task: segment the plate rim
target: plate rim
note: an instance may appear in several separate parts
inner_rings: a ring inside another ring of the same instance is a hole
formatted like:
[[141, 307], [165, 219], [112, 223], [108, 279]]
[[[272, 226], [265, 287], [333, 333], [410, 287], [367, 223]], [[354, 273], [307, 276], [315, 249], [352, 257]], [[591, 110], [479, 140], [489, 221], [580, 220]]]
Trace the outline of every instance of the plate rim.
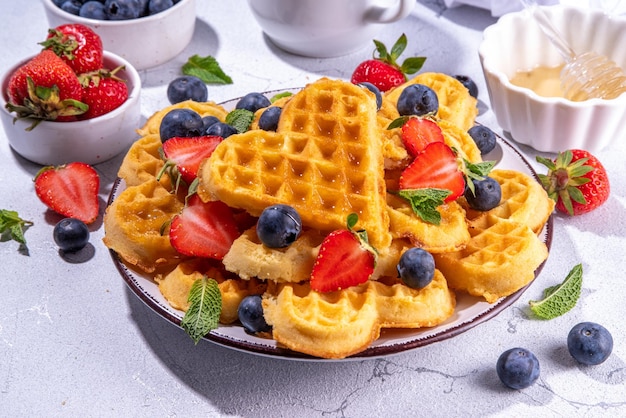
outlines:
[[[487, 309], [468, 320], [422, 338], [418, 337], [410, 341], [380, 346], [371, 346], [360, 352], [342, 359], [325, 359], [298, 352], [279, 346], [265, 345], [243, 340], [237, 340], [211, 331], [201, 339], [218, 344], [224, 347], [247, 353], [281, 359], [290, 360], [332, 362], [337, 361], [355, 361], [378, 358], [402, 353], [449, 339], [453, 338], [495, 317], [518, 300], [539, 276], [549, 256], [534, 270], [534, 277], [529, 283], [512, 294], [502, 298], [490, 305]], [[133, 275], [143, 275], [139, 272], [136, 272], [125, 264], [114, 250], [108, 249], [118, 271], [131, 291], [145, 304], [161, 317], [180, 328], [182, 320], [167, 309], [179, 311], [172, 307], [165, 308], [146, 291], [135, 279]], [[497, 142], [506, 147], [524, 164], [535, 180], [539, 181], [538, 175], [525, 156], [508, 141], [496, 133]], [[543, 241], [547, 247], [549, 255], [553, 236], [553, 214], [551, 214], [545, 224], [543, 233], [545, 237]], [[118, 191], [122, 185], [123, 179], [116, 177], [107, 200], [107, 208], [115, 200]], [[267, 96], [283, 92], [293, 92], [302, 88], [286, 88], [262, 92]], [[235, 102], [240, 98], [234, 98], [217, 104], [222, 105]], [[400, 330], [409, 334], [418, 331], [418, 329]], [[153, 279], [142, 277], [148, 281]], [[223, 325], [226, 327], [234, 325]]]

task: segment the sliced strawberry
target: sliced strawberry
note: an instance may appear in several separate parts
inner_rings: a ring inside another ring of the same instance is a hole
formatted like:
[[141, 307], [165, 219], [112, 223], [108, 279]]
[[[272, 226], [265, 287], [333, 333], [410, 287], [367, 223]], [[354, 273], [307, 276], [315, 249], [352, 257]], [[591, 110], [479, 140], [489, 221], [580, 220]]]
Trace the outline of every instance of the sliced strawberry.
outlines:
[[452, 193], [445, 200], [445, 202], [453, 201], [463, 194], [465, 186], [465, 180], [463, 172], [459, 168], [456, 155], [448, 145], [442, 142], [433, 142], [426, 146], [424, 150], [416, 156], [414, 160], [405, 170], [401, 175], [399, 185], [400, 189], [441, 189], [448, 190]]
[[319, 292], [329, 292], [355, 286], [366, 282], [374, 271], [376, 260], [376, 252], [367, 242], [365, 231], [353, 231], [349, 221], [349, 229], [333, 231], [323, 240], [311, 274], [310, 284], [312, 289]]
[[222, 141], [222, 137], [216, 136], [200, 136], [198, 137], [174, 137], [169, 139], [163, 143], [163, 152], [168, 161], [175, 165], [183, 180], [189, 185], [196, 179], [201, 162], [212, 154], [218, 144]]
[[427, 145], [433, 142], [445, 142], [441, 128], [432, 119], [412, 117], [402, 126], [402, 141], [409, 154], [414, 157], [419, 153], [425, 149]]
[[42, 168], [35, 178], [35, 191], [40, 200], [50, 209], [66, 217], [76, 218], [88, 224], [93, 223], [97, 218], [99, 211], [98, 193], [99, 189], [99, 176], [93, 167], [84, 163], [75, 162], [55, 167], [49, 166]]
[[171, 244], [180, 254], [191, 256], [217, 259], [221, 260], [229, 250], [233, 242], [240, 234], [232, 210], [221, 201], [203, 202], [197, 194], [190, 196], [182, 212], [174, 217], [171, 223], [169, 235]]

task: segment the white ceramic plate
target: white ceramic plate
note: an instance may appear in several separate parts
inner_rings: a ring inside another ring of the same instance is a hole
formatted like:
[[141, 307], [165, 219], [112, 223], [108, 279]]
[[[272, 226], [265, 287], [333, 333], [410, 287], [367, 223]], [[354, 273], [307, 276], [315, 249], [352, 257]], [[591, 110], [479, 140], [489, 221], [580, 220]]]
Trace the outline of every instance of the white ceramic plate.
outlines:
[[[493, 304], [486, 303], [482, 299], [457, 292], [457, 304], [454, 315], [443, 323], [435, 327], [415, 330], [393, 329], [384, 329], [379, 339], [372, 344], [368, 349], [344, 360], [356, 360], [391, 355], [451, 338], [474, 327], [494, 317], [514, 302], [522, 295], [529, 285]], [[274, 340], [261, 338], [248, 334], [238, 325], [221, 325], [204, 338], [227, 347], [251, 353], [293, 360], [326, 361], [330, 360], [320, 359], [279, 347]], [[160, 316], [179, 326], [184, 315], [182, 311], [172, 308], [160, 292], [154, 281], [148, 276], [142, 275], [124, 265], [115, 252], [111, 251], [113, 261], [127, 284], [134, 293]], [[516, 170], [536, 177], [536, 173], [522, 155], [507, 141], [498, 136], [497, 148], [482, 158], [497, 161], [497, 167]], [[552, 216], [540, 235], [550, 250], [552, 235]], [[113, 185], [108, 205], [124, 190], [124, 182], [119, 179]], [[238, 98], [221, 104], [228, 109], [233, 109]], [[536, 277], [542, 269], [543, 263], [535, 273]], [[269, 92], [267, 96], [272, 96], [278, 92]]]

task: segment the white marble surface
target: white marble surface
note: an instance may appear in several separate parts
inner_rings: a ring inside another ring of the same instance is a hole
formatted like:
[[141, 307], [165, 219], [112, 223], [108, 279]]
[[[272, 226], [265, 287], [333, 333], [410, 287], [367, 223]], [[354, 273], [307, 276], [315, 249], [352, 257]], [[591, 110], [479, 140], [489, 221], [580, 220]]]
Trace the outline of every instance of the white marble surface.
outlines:
[[[0, 416], [121, 416], [154, 417], [179, 416], [295, 417], [436, 416], [586, 416], [626, 416], [626, 346], [625, 307], [626, 183], [624, 173], [625, 142], [598, 154], [608, 170], [612, 183], [612, 196], [601, 209], [575, 219], [555, 217], [552, 251], [541, 275], [521, 298], [498, 316], [454, 338], [388, 358], [351, 362], [308, 363], [271, 359], [231, 350], [202, 340], [196, 347], [184, 332], [152, 312], [125, 286], [101, 240], [103, 233], [101, 222], [92, 226], [91, 244], [74, 259], [60, 257], [52, 239], [52, 228], [58, 217], [48, 212], [34, 194], [32, 179], [39, 168], [13, 153], [0, 130], [0, 208], [15, 210], [35, 224], [27, 232], [29, 254], [20, 253], [16, 242], [0, 242]], [[144, 118], [166, 105], [165, 87], [191, 54], [214, 55], [234, 81], [234, 85], [210, 87], [210, 100], [222, 101], [248, 93], [301, 85], [320, 76], [348, 78], [353, 68], [372, 53], [369, 48], [342, 58], [322, 60], [299, 58], [278, 51], [263, 38], [244, 1], [198, 1], [198, 24], [192, 43], [174, 62], [140, 73], [145, 86], [142, 108]], [[491, 113], [476, 51], [484, 28], [495, 21], [488, 11], [466, 6], [446, 10], [442, 1], [421, 1], [410, 17], [385, 29], [380, 39], [390, 44], [404, 31], [410, 39], [407, 54], [428, 56], [424, 70], [468, 74], [477, 81], [480, 89], [481, 121], [500, 132]], [[42, 6], [35, 2], [1, 0], [4, 28], [0, 33], [0, 71], [4, 71], [15, 62], [37, 51], [47, 27]], [[582, 299], [567, 315], [550, 321], [531, 319], [527, 314], [527, 301], [540, 298], [543, 288], [561, 282], [570, 268], [582, 262], [585, 270]], [[580, 367], [568, 354], [565, 343], [568, 330], [579, 321], [599, 321], [613, 332], [615, 350], [607, 362], [595, 367]], [[534, 386], [520, 391], [506, 389], [496, 377], [495, 364], [500, 353], [515, 345], [531, 349], [541, 361], [541, 377]], [[122, 157], [100, 165], [102, 209]], [[520, 150], [533, 162], [536, 152], [523, 146]]]

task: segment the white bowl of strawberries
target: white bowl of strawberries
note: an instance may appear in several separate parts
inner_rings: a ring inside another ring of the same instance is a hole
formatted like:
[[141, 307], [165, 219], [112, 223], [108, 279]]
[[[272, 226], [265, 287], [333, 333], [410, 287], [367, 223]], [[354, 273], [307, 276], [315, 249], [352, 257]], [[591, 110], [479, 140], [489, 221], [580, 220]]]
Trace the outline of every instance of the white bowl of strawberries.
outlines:
[[[59, 26], [49, 33], [44, 49], [38, 54], [19, 63], [5, 73], [0, 80], [2, 91], [0, 98], [0, 118], [10, 145], [16, 153], [33, 162], [44, 165], [58, 165], [76, 161], [93, 164], [105, 161], [121, 153], [137, 138], [136, 129], [140, 120], [140, 99], [141, 81], [137, 72], [128, 61], [112, 53], [102, 50], [102, 44], [98, 36], [88, 28], [71, 24]], [[76, 42], [79, 46], [72, 51], [69, 59], [52, 38], [56, 38], [62, 43], [83, 36], [88, 40]]]

